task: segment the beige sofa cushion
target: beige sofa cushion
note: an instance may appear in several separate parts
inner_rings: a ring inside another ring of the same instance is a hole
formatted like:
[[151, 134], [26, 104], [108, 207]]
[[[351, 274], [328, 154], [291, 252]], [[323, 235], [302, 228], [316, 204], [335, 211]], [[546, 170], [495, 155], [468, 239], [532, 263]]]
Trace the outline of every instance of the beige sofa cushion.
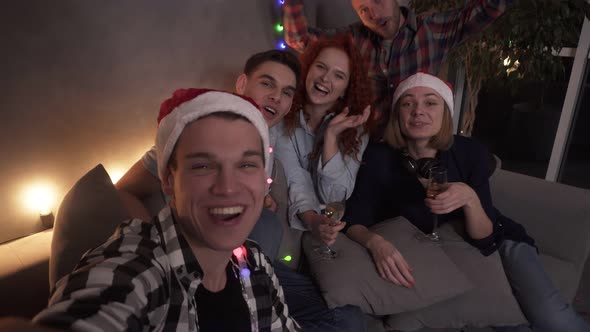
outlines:
[[419, 309], [456, 296], [471, 289], [472, 284], [437, 244], [418, 242], [414, 237], [419, 230], [404, 218], [399, 217], [376, 225], [371, 229], [394, 243], [412, 267], [416, 285], [413, 289], [397, 286], [379, 277], [369, 252], [364, 248], [341, 233], [332, 248], [338, 252], [337, 258], [328, 260], [321, 259], [313, 248], [318, 245], [307, 233], [304, 237], [303, 244], [305, 254], [309, 261], [312, 274], [318, 282], [325, 299], [330, 307], [334, 307], [350, 304], [358, 306], [366, 313], [377, 315], [386, 315]]
[[438, 328], [461, 328], [467, 326], [481, 327], [492, 326], [507, 326], [523, 324], [526, 320], [512, 292], [504, 271], [499, 253], [497, 252], [489, 256], [484, 256], [475, 248], [462, 240], [450, 224], [446, 224], [439, 228], [439, 233], [444, 240], [440, 246], [445, 253], [467, 277], [475, 287], [461, 295], [412, 312], [406, 312], [387, 317], [385, 325], [390, 329], [405, 331], [413, 331], [423, 327]]
[[341, 234], [333, 247], [338, 253], [338, 258], [331, 260], [321, 260], [313, 249], [316, 244], [309, 236], [304, 236], [304, 251], [309, 259], [312, 273], [318, 281], [324, 296], [330, 307], [351, 304], [357, 305], [366, 313], [386, 316], [384, 322], [387, 329], [406, 331], [413, 331], [424, 327], [439, 328], [459, 328], [467, 326], [498, 326], [522, 324], [526, 321], [515, 299], [503, 269], [500, 257], [497, 252], [489, 256], [484, 256], [475, 248], [464, 241], [453, 227], [462, 229], [462, 223], [444, 225], [438, 230], [444, 241], [439, 244], [417, 241], [414, 236], [419, 230], [401, 216], [373, 226], [371, 230], [381, 235], [395, 244], [413, 269], [412, 273], [416, 281], [415, 289], [409, 289], [397, 286], [380, 278], [368, 251]]
[[[2, 299], [0, 303], [0, 315], [10, 315], [31, 318], [47, 306], [47, 300], [49, 295], [48, 278], [48, 264], [52, 233], [50, 229], [0, 245], [0, 255], [1, 259], [0, 270], [0, 295]], [[0, 327], [0, 331], [13, 331], [11, 330], [3, 330]]]
[[505, 215], [522, 224], [526, 229], [528, 234], [533, 237], [541, 254], [557, 259], [566, 263], [571, 263], [571, 267], [566, 270], [554, 269], [545, 265], [547, 271], [566, 298], [570, 301], [574, 298], [582, 273], [584, 266], [590, 252], [590, 190], [574, 187], [504, 170], [498, 170], [490, 184], [495, 206]]

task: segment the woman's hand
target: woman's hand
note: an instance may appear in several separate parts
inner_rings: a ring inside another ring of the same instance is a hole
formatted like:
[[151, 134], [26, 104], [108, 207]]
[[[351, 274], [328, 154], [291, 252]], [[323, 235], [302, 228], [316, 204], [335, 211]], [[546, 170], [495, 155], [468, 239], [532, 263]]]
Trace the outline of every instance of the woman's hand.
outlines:
[[449, 183], [446, 191], [439, 194], [433, 199], [425, 198], [425, 205], [430, 208], [431, 212], [435, 214], [447, 214], [459, 208], [463, 208], [466, 230], [470, 237], [474, 239], [482, 239], [493, 233], [493, 223], [482, 207], [481, 202], [475, 191], [467, 184], [460, 182], [454, 183]]
[[341, 133], [347, 129], [351, 128], [355, 128], [365, 123], [370, 115], [370, 106], [367, 106], [363, 111], [363, 113], [358, 115], [348, 116], [349, 110], [347, 106], [340, 114], [333, 117], [330, 121], [326, 130], [324, 138], [324, 143], [322, 153], [322, 166], [324, 166], [337, 154], [339, 149], [338, 138]]
[[412, 270], [400, 252], [396, 249], [394, 245], [380, 236], [376, 235], [366, 244], [373, 258], [379, 274], [382, 278], [391, 282], [399, 286], [403, 286], [412, 289], [415, 284], [414, 278], [411, 274]]
[[264, 208], [265, 208], [275, 213], [276, 213], [277, 207], [276, 201], [273, 198], [270, 194], [267, 194], [264, 199]]
[[466, 184], [461, 182], [455, 182], [450, 184], [449, 182], [447, 190], [437, 195], [434, 199], [428, 198], [425, 199], [425, 205], [435, 214], [447, 214], [459, 208], [468, 207], [474, 202], [479, 200], [474, 190]]
[[331, 136], [336, 139], [341, 133], [347, 129], [351, 128], [355, 128], [362, 125], [366, 122], [369, 117], [370, 113], [370, 106], [368, 106], [363, 110], [362, 114], [348, 116], [349, 108], [347, 107], [339, 114], [332, 118], [326, 130], [326, 136]]
[[306, 224], [310, 230], [313, 237], [317, 240], [321, 241], [329, 246], [336, 242], [338, 233], [345, 227], [346, 223], [332, 219], [324, 215], [316, 213], [315, 211], [308, 211], [303, 214], [303, 219]]

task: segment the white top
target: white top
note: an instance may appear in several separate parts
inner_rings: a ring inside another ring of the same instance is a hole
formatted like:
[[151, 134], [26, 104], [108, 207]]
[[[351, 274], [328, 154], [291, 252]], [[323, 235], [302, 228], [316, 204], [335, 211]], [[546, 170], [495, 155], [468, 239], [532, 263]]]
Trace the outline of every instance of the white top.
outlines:
[[[344, 156], [339, 150], [322, 168], [323, 161], [320, 153], [318, 161], [313, 163], [309, 160], [309, 156], [313, 150], [316, 143], [322, 142], [328, 123], [334, 114], [328, 114], [321, 123], [316, 136], [306, 123], [303, 112], [300, 111], [300, 124], [289, 137], [283, 134], [277, 137], [274, 152], [275, 158], [281, 161], [285, 171], [289, 188], [289, 221], [292, 228], [303, 230], [308, 230], [296, 214], [310, 210], [321, 212], [320, 204], [323, 203], [335, 184], [343, 185], [349, 198], [353, 190], [361, 159], [369, 140], [366, 134], [361, 137], [361, 145], [358, 153], [355, 158], [349, 155]], [[283, 122], [273, 127], [283, 133]]]

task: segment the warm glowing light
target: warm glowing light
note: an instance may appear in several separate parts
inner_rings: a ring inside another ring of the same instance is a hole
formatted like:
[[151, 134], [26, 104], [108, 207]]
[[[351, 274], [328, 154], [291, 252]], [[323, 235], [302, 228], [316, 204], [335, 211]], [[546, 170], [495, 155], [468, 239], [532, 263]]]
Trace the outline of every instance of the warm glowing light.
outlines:
[[282, 24], [278, 23], [275, 26], [275, 30], [280, 33], [283, 32], [284, 28]]
[[109, 175], [113, 184], [116, 184], [125, 173], [126, 171], [126, 169], [118, 167], [115, 167], [108, 170]]
[[54, 186], [47, 183], [35, 183], [25, 189], [24, 196], [25, 205], [32, 211], [34, 211], [42, 215], [48, 215], [52, 213], [52, 207], [55, 201], [56, 197], [56, 192]]
[[103, 164], [109, 175], [112, 183], [116, 184], [134, 164], [136, 162], [145, 154], [145, 152], [151, 148], [154, 142], [147, 141], [143, 144], [138, 144], [135, 149], [130, 151], [122, 156], [115, 158], [104, 160]]
[[[506, 73], [508, 77], [512, 72], [513, 72], [517, 71], [520, 65], [520, 64], [519, 60], [516, 60], [510, 67], [506, 69]], [[508, 67], [510, 64], [510, 60], [509, 62], [508, 60], [508, 65], [505, 59], [504, 61], [504, 66]], [[505, 58], [507, 59], [509, 60], [509, 58]]]
[[268, 177], [266, 182], [268, 183], [266, 184], [272, 184], [273, 183], [273, 179], [269, 177], [269, 179]]
[[293, 259], [292, 258], [290, 255], [288, 255], [284, 257], [283, 260], [289, 262]]
[[271, 146], [269, 146], [269, 153], [272, 154], [273, 152], [273, 147]]
[[509, 66], [511, 62], [510, 58], [508, 57], [506, 57], [503, 61], [504, 66]]
[[245, 254], [244, 250], [241, 245], [240, 247], [235, 248], [233, 251], [233, 255], [237, 257], [238, 259], [242, 258]]

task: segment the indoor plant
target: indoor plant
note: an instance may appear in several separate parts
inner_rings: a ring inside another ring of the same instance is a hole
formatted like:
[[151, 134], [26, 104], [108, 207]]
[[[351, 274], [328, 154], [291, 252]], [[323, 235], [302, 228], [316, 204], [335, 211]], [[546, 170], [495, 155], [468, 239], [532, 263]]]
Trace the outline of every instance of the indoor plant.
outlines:
[[[460, 63], [465, 67], [468, 105], [462, 116], [461, 131], [464, 135], [470, 135], [473, 128], [478, 95], [483, 83], [489, 80], [500, 80], [514, 88], [516, 80], [547, 81], [553, 80], [565, 74], [563, 59], [555, 55], [564, 47], [576, 47], [584, 18], [584, 16], [590, 17], [590, 4], [584, 0], [516, 0], [502, 17], [482, 33], [453, 50], [449, 58], [452, 63]], [[414, 0], [411, 5], [417, 13], [433, 11], [442, 11], [462, 7], [466, 0]]]

